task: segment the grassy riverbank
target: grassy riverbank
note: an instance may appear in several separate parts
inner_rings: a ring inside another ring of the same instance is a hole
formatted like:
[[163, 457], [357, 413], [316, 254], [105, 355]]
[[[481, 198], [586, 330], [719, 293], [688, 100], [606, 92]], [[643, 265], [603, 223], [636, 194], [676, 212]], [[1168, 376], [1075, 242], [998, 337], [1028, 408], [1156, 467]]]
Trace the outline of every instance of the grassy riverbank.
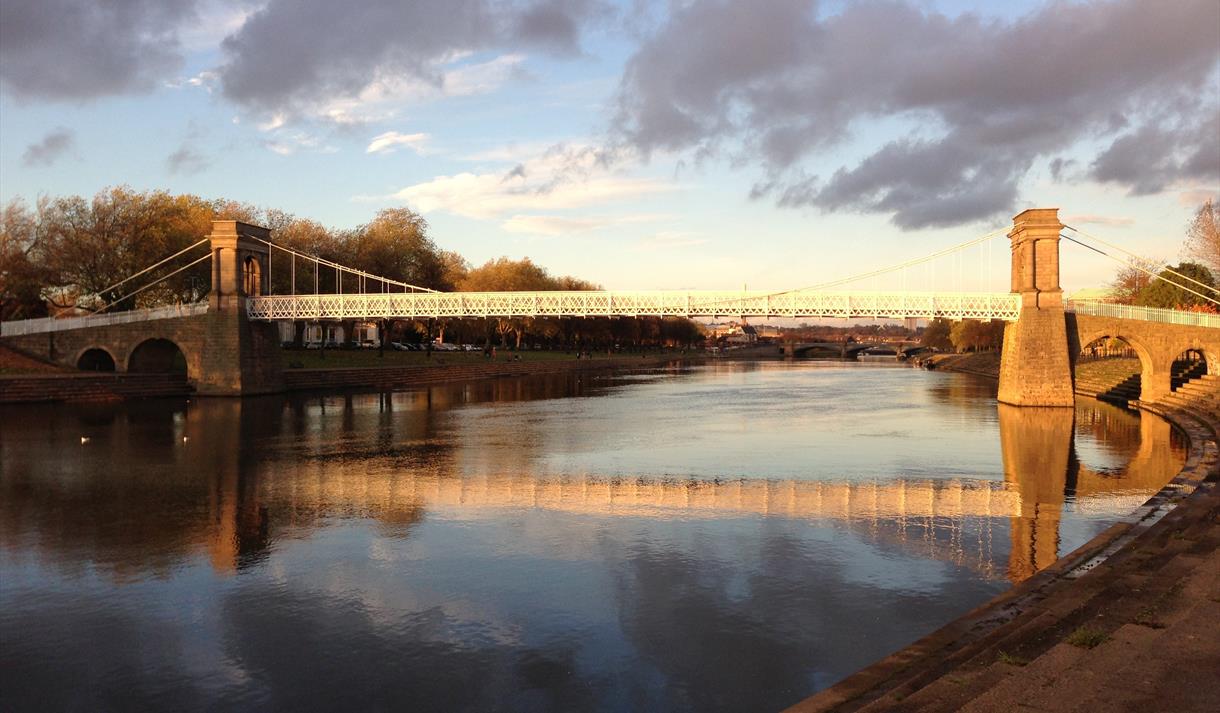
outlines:
[[958, 354], [938, 354], [930, 357], [931, 368], [942, 370], [969, 373], [998, 379], [1000, 368], [1000, 352], [989, 352]]
[[69, 370], [26, 356], [5, 347], [0, 347], [0, 375], [52, 374], [63, 373]]

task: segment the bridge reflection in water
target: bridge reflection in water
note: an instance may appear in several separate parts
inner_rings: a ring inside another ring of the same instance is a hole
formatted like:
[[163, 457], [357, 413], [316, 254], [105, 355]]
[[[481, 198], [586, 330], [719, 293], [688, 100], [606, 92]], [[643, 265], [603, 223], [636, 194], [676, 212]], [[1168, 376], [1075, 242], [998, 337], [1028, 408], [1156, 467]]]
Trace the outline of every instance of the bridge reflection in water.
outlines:
[[39, 491], [40, 503], [24, 502], [30, 490], [11, 475], [38, 452], [6, 448], [0, 503], [0, 538], [12, 544], [16, 529], [37, 529], [40, 545], [88, 550], [87, 559], [110, 564], [119, 576], [160, 567], [203, 547], [216, 571], [230, 572], [261, 560], [277, 538], [296, 538], [346, 518], [372, 519], [387, 534], [405, 536], [427, 517], [466, 520], [503, 517], [504, 510], [536, 509], [600, 517], [716, 519], [758, 516], [801, 519], [847, 530], [860, 539], [966, 567], [987, 579], [1023, 580], [1061, 556], [1064, 508], [1087, 517], [1093, 508], [1113, 517], [1116, 509], [1133, 509], [1177, 473], [1184, 456], [1167, 423], [1090, 401], [1074, 410], [997, 407], [1004, 480], [959, 477], [876, 480], [729, 479], [601, 476], [596, 473], [548, 473], [522, 443], [530, 444], [529, 423], [510, 422], [513, 429], [469, 448], [441, 432], [452, 405], [535, 399], [592, 392], [589, 383], [515, 380], [392, 394], [369, 394], [309, 399], [202, 400], [167, 417], [153, 405], [92, 412], [31, 411], [49, 433], [90, 429], [111, 453], [107, 461], [176, 463], [180, 474], [167, 479], [161, 467], [89, 475], [87, 461], [70, 462], [58, 488]]

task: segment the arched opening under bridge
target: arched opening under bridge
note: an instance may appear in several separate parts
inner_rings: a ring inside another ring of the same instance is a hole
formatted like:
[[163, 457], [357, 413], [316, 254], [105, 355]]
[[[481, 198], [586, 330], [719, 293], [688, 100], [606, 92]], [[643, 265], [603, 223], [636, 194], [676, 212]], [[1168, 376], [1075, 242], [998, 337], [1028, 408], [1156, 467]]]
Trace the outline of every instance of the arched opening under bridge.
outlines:
[[147, 340], [139, 344], [132, 352], [128, 360], [128, 372], [135, 373], [165, 373], [187, 375], [187, 364], [185, 355], [178, 345], [167, 339], [156, 338]]
[[1171, 365], [1171, 374], [1170, 383], [1171, 391], [1176, 391], [1185, 384], [1202, 377], [1210, 373], [1206, 354], [1202, 350], [1190, 348], [1183, 351], [1175, 357]]
[[112, 355], [104, 349], [100, 348], [91, 348], [84, 351], [78, 359], [76, 365], [79, 370], [97, 372], [114, 372], [116, 369], [116, 364]]
[[1083, 341], [1074, 361], [1074, 382], [1078, 390], [1096, 393], [1098, 398], [1123, 404], [1140, 398], [1144, 375], [1150, 373], [1151, 362], [1147, 352], [1125, 337], [1111, 334], [1096, 334]]

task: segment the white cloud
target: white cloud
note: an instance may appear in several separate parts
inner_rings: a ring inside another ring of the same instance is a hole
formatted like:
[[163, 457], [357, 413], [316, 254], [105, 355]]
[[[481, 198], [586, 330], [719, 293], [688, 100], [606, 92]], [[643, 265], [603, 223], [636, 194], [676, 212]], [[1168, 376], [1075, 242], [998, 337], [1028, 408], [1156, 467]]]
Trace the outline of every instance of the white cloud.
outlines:
[[417, 153], [423, 153], [423, 146], [430, 136], [425, 133], [402, 134], [396, 131], [388, 131], [373, 138], [367, 148], [365, 153], [391, 153], [404, 146], [413, 150]]
[[284, 126], [286, 122], [286, 116], [281, 113], [276, 113], [266, 120], [257, 124], [258, 130], [264, 132], [276, 130]]
[[519, 66], [526, 58], [521, 54], [505, 54], [484, 62], [454, 65], [466, 57], [459, 55], [450, 56], [435, 65], [433, 73], [437, 81], [430, 82], [419, 77], [398, 72], [387, 72], [377, 77], [353, 97], [338, 97], [320, 103], [310, 112], [314, 117], [340, 125], [355, 125], [387, 120], [396, 116], [401, 105], [434, 101], [447, 97], [468, 96], [493, 92], [519, 72]]
[[562, 235], [585, 232], [604, 227], [615, 222], [609, 219], [589, 218], [570, 218], [552, 215], [514, 215], [500, 225], [506, 232], [550, 236]]
[[1135, 223], [1135, 219], [1129, 217], [1109, 216], [1089, 214], [1064, 216], [1061, 221], [1069, 225], [1099, 225], [1113, 227], [1121, 227], [1131, 225]]
[[634, 248], [638, 251], [649, 251], [668, 250], [704, 244], [708, 241], [697, 233], [682, 231], [661, 231], [639, 241]]
[[218, 74], [212, 71], [204, 70], [195, 76], [188, 79], [186, 83], [191, 86], [204, 88], [208, 93], [212, 93], [213, 89], [217, 84], [219, 80]]
[[555, 142], [538, 142], [520, 143], [512, 142], [507, 144], [494, 147], [458, 157], [461, 160], [475, 162], [502, 163], [511, 163], [520, 162], [543, 153]]
[[1182, 190], [1178, 193], [1178, 203], [1186, 207], [1197, 208], [1207, 201], [1220, 199], [1220, 189], [1195, 187]]
[[551, 212], [602, 204], [674, 190], [678, 187], [670, 182], [613, 173], [605, 166], [604, 157], [598, 150], [585, 146], [561, 146], [550, 149], [540, 156], [518, 164], [509, 172], [479, 173], [466, 172], [448, 176], [439, 176], [429, 181], [404, 188], [390, 197], [407, 203], [421, 212], [442, 211], [478, 219], [495, 219], [510, 215], [525, 216], [526, 211]]
[[323, 143], [319, 137], [303, 132], [276, 132], [274, 138], [268, 139], [263, 142], [264, 147], [273, 152], [285, 156], [294, 154], [300, 151], [314, 151], [322, 153], [335, 153], [337, 149]]

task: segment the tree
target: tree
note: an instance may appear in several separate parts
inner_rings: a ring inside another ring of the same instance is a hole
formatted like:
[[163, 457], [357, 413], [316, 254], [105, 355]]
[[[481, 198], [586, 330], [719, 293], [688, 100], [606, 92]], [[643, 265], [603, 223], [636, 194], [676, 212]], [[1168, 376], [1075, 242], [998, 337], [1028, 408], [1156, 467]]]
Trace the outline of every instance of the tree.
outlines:
[[[465, 280], [458, 286], [461, 291], [483, 292], [494, 291], [543, 291], [553, 289], [555, 283], [544, 268], [535, 264], [527, 257], [520, 260], [512, 260], [506, 257], [499, 257], [469, 271]], [[495, 330], [499, 336], [502, 345], [509, 332], [515, 334], [517, 344], [519, 348], [524, 331], [532, 324], [531, 318], [497, 318], [495, 325]]]
[[1220, 209], [1209, 199], [1199, 208], [1187, 230], [1186, 255], [1196, 260], [1211, 270], [1213, 274], [1220, 274]]
[[[189, 255], [182, 262], [167, 266], [144, 281], [114, 287], [117, 283], [156, 262], [195, 243], [211, 231], [212, 208], [207, 202], [190, 195], [173, 196], [163, 191], [138, 193], [127, 187], [115, 187], [100, 191], [90, 202], [78, 197], [61, 198], [50, 201], [38, 216], [43, 246], [41, 252], [49, 288], [43, 294], [57, 306], [68, 307], [83, 302], [89, 306], [99, 307], [113, 302], [155, 276], [163, 276], [189, 261]], [[197, 301], [210, 289], [208, 266], [201, 264], [166, 281], [156, 288], [116, 304], [114, 308], [123, 309], [175, 301]]]
[[[1174, 309], [1188, 309], [1197, 305], [1213, 304], [1195, 293], [1201, 293], [1216, 299], [1215, 284], [1211, 271], [1199, 263], [1184, 262], [1172, 268], [1173, 272], [1167, 269], [1158, 274], [1160, 278], [1147, 286], [1137, 296], [1135, 302], [1139, 306]], [[1174, 271], [1214, 289], [1207, 289], [1173, 274]]]
[[[354, 230], [343, 241], [346, 258], [337, 262], [388, 278], [432, 289], [443, 288], [444, 269], [440, 253], [428, 234], [428, 226], [426, 220], [407, 208], [390, 208], [378, 212], [373, 221]], [[367, 284], [364, 289], [380, 289], [377, 284]]]
[[1113, 301], [1120, 304], [1135, 304], [1138, 296], [1154, 280], [1153, 275], [1162, 263], [1141, 260], [1133, 261], [1118, 272], [1112, 284]]
[[935, 318], [930, 321], [925, 329], [921, 338], [921, 344], [926, 347], [934, 348], [943, 351], [947, 351], [954, 348], [950, 338], [951, 328], [951, 323], [948, 319], [942, 318]]
[[466, 280], [472, 268], [468, 260], [455, 251], [440, 251], [440, 256], [443, 291], [453, 291]]
[[[47, 316], [46, 302], [42, 297], [42, 291], [46, 281], [46, 271], [40, 259], [40, 223], [36, 213], [30, 211], [20, 199], [13, 199], [4, 208], [0, 216], [0, 319], [23, 319]], [[39, 212], [45, 207], [45, 201], [40, 201]]]

